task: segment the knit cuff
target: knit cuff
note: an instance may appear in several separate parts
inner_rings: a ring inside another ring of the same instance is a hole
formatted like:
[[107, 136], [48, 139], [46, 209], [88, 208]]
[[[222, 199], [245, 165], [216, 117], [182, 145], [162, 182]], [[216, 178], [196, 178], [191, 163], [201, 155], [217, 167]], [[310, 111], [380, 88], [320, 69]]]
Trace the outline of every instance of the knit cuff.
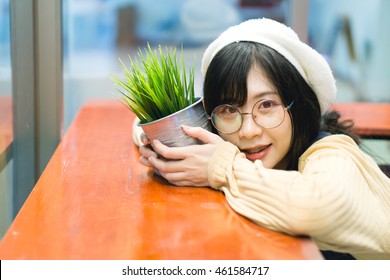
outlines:
[[209, 162], [208, 167], [208, 178], [210, 186], [216, 189], [220, 189], [221, 186], [226, 185], [227, 181], [227, 170], [231, 172], [234, 160], [236, 155], [240, 153], [239, 149], [236, 146], [229, 142], [224, 142], [219, 146], [212, 156]]

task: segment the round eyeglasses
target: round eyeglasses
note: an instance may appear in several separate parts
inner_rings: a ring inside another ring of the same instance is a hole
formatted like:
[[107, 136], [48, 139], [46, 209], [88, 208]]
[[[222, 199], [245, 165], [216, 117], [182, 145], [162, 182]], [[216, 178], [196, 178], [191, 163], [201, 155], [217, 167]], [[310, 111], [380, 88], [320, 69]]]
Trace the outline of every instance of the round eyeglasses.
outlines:
[[242, 125], [243, 121], [243, 115], [251, 115], [256, 124], [264, 128], [270, 129], [278, 127], [284, 120], [286, 111], [290, 109], [294, 102], [291, 102], [287, 107], [283, 107], [281, 103], [275, 100], [269, 99], [262, 99], [255, 103], [252, 109], [252, 113], [241, 113], [237, 107], [227, 104], [219, 105], [214, 109], [209, 117], [213, 126], [217, 129], [218, 132], [225, 134], [231, 134], [239, 131]]

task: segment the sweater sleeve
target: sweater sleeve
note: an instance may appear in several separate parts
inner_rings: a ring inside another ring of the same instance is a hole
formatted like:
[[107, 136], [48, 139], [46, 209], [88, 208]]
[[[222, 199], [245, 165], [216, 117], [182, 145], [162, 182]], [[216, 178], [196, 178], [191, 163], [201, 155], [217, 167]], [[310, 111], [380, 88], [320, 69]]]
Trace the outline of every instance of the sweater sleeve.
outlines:
[[300, 171], [288, 171], [268, 169], [263, 167], [261, 161], [251, 162], [232, 144], [225, 143], [219, 147], [209, 164], [209, 180], [212, 187], [223, 191], [229, 204], [234, 210], [258, 224], [267, 228], [293, 235], [310, 235], [322, 249], [348, 252], [358, 258], [390, 258], [390, 181], [386, 178], [372, 178], [372, 171], [381, 172], [375, 169], [376, 164], [360, 152], [355, 151], [356, 155], [346, 150], [335, 147], [320, 144], [307, 153], [302, 159]]
[[141, 140], [141, 135], [143, 132], [142, 128], [139, 125], [138, 127], [139, 119], [137, 118], [135, 118], [133, 122], [132, 131], [132, 139], [134, 144], [138, 147], [140, 147], [142, 143]]

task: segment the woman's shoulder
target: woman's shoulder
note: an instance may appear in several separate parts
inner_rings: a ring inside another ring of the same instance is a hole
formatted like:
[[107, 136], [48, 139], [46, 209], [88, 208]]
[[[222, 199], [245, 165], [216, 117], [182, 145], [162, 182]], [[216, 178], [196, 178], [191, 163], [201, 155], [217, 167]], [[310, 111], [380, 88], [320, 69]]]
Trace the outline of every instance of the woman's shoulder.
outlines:
[[[350, 136], [335, 134], [322, 138], [311, 145], [302, 155], [299, 159], [298, 167], [298, 171], [303, 172], [303, 170], [321, 170], [325, 169], [332, 172], [336, 173], [340, 170], [353, 170], [366, 179], [369, 184], [384, 185], [388, 186], [390, 182], [390, 178], [380, 169], [374, 158], [362, 150], [360, 148]], [[370, 178], [366, 178], [368, 173]]]
[[334, 134], [322, 138], [315, 142], [304, 152], [300, 158], [300, 162], [303, 162], [317, 158], [322, 158], [331, 157], [335, 159], [338, 157], [346, 157], [353, 158], [361, 160], [366, 160], [370, 157], [363, 152], [360, 148], [352, 138], [346, 135], [342, 134]]
[[366, 172], [378, 174], [378, 176], [386, 176], [380, 169], [378, 165], [372, 157], [361, 149], [352, 138], [346, 135], [338, 134], [327, 136], [313, 143], [302, 155], [299, 160], [299, 170], [303, 170], [308, 163], [314, 164], [316, 161], [320, 165], [326, 164], [329, 168], [339, 168], [341, 163], [345, 169], [345, 164], [349, 164], [353, 168], [359, 167], [361, 170], [365, 170]]
[[312, 153], [320, 149], [331, 149], [329, 150], [338, 149], [351, 149], [356, 150], [356, 149], [360, 150], [359, 146], [356, 143], [350, 136], [342, 134], [332, 134], [334, 135], [329, 135], [320, 139], [316, 141], [306, 150], [304, 154], [307, 153]]

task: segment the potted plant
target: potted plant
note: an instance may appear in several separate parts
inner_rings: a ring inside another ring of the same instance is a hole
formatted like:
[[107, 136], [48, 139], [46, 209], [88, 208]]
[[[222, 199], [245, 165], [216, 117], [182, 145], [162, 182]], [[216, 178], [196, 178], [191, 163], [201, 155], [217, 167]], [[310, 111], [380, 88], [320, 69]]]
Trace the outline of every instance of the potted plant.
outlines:
[[149, 140], [158, 139], [163, 143], [171, 147], [176, 146], [183, 146], [198, 143], [198, 140], [187, 135], [181, 130], [181, 125], [198, 126], [210, 130], [210, 125], [204, 110], [201, 96], [196, 99], [194, 91], [194, 66], [188, 73], [185, 67], [182, 48], [180, 59], [177, 59], [177, 55], [176, 48], [171, 47], [164, 50], [159, 45], [158, 49], [154, 49], [148, 44], [143, 52], [140, 48], [137, 53], [137, 59], [132, 59], [129, 55], [130, 67], [127, 67], [121, 60], [124, 76], [123, 78], [112, 77], [113, 80], [117, 87], [117, 95], [124, 105], [128, 107], [138, 118], [140, 121], [138, 125], [141, 126], [146, 136]]

